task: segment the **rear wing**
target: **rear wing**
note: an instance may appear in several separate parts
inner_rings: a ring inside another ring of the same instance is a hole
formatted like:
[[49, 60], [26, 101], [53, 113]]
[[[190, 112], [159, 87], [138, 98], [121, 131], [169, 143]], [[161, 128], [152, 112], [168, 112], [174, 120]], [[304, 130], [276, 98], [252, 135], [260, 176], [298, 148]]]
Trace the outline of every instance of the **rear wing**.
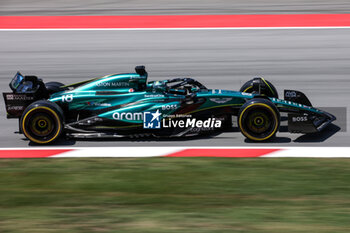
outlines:
[[41, 99], [47, 98], [48, 96], [47, 90], [44, 83], [39, 79], [35, 76], [24, 76], [18, 71], [11, 81], [9, 85], [12, 91], [13, 92], [9, 92], [3, 93], [3, 96], [5, 103], [7, 115], [7, 118], [20, 118], [26, 107], [35, 101]]
[[33, 102], [37, 100], [36, 96], [32, 93], [3, 93], [3, 96], [5, 103], [7, 115], [7, 118], [20, 118], [26, 107], [32, 103]]

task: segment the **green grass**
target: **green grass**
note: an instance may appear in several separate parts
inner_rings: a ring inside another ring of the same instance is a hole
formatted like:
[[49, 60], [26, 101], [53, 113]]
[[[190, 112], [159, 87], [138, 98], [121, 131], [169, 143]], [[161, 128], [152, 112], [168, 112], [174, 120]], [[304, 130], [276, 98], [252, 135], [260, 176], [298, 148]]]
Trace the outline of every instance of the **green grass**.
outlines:
[[325, 232], [349, 232], [350, 226], [350, 160], [344, 159], [239, 159], [217, 158], [148, 158], [146, 159], [44, 159], [0, 160], [0, 232], [31, 232], [36, 233], [67, 232], [71, 233], [80, 232], [84, 233], [95, 232], [219, 232], [256, 232], [260, 233]]

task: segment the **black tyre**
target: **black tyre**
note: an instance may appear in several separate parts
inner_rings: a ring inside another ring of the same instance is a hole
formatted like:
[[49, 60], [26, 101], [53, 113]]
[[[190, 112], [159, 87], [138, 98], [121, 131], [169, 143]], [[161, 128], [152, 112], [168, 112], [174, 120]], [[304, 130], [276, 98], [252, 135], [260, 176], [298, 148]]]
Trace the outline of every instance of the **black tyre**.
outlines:
[[49, 83], [45, 83], [45, 85], [49, 95], [50, 95], [57, 92], [68, 90], [68, 88], [64, 88], [65, 84], [58, 82], [47, 82]]
[[274, 104], [270, 100], [259, 98], [255, 98], [257, 99], [252, 99], [246, 102], [241, 108], [238, 115], [238, 126], [242, 134], [247, 138], [254, 141], [264, 141], [274, 137], [279, 128], [280, 124], [280, 115], [278, 110]]
[[263, 95], [270, 97], [278, 98], [278, 93], [276, 89], [271, 82], [268, 81], [263, 78], [258, 77], [248, 81], [241, 87], [240, 92], [244, 92], [249, 93], [258, 92], [258, 90], [253, 90], [255, 89], [254, 85], [254, 81], [260, 83], [260, 94]]
[[44, 100], [40, 100], [33, 103], [26, 108], [20, 120], [20, 125], [22, 133], [31, 141], [38, 144], [47, 144], [55, 141], [61, 135], [63, 128], [63, 120], [64, 122], [63, 112], [59, 106], [55, 103]]

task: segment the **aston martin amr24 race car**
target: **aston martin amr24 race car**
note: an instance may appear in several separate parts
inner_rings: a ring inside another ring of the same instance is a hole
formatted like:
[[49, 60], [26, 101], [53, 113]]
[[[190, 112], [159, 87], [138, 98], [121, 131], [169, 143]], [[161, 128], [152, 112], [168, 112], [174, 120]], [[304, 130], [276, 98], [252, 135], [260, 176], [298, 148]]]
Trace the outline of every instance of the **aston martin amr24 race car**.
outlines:
[[9, 84], [12, 92], [3, 93], [8, 118], [19, 118], [19, 132], [34, 143], [43, 144], [51, 143], [63, 135], [76, 138], [113, 137], [187, 137], [225, 131], [233, 127], [233, 122], [237, 119], [237, 126], [244, 136], [253, 141], [264, 141], [273, 137], [279, 129], [281, 118], [279, 113], [284, 112], [288, 114], [288, 130], [292, 133], [312, 133], [319, 132], [336, 119], [333, 115], [313, 107], [308, 99], [302, 92], [294, 90], [284, 90], [284, 99], [279, 99], [277, 90], [270, 82], [262, 78], [255, 78], [245, 83], [239, 91], [209, 89], [199, 82], [191, 78], [177, 78], [159, 81], [153, 81], [147, 82], [147, 73], [144, 66], [136, 66], [136, 73], [116, 74], [68, 85], [57, 82], [50, 82], [46, 83], [34, 76], [24, 76], [18, 72]]

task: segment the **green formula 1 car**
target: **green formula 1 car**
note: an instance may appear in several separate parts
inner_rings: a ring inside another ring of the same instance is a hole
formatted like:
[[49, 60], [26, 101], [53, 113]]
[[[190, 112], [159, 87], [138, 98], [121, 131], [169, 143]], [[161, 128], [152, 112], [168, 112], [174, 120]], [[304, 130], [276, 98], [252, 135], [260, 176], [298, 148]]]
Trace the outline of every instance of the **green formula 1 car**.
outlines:
[[273, 137], [279, 129], [281, 118], [279, 113], [284, 112], [288, 113], [288, 130], [292, 133], [312, 133], [320, 131], [336, 118], [333, 115], [313, 107], [308, 99], [302, 92], [291, 90], [284, 90], [284, 100], [278, 98], [278, 94], [274, 86], [264, 78], [255, 78], [245, 83], [239, 91], [209, 89], [199, 82], [191, 78], [180, 78], [158, 81], [147, 82], [147, 73], [144, 66], [138, 66], [135, 73], [115, 74], [70, 85], [54, 82], [45, 83], [35, 76], [24, 76], [18, 72], [9, 84], [13, 92], [3, 93], [6, 106], [7, 118], [19, 118], [19, 129], [30, 141], [40, 144], [52, 143], [62, 135], [78, 138], [111, 137], [187, 137], [225, 131], [233, 127], [233, 121], [237, 117], [237, 125], [244, 136], [253, 141], [264, 141]]

